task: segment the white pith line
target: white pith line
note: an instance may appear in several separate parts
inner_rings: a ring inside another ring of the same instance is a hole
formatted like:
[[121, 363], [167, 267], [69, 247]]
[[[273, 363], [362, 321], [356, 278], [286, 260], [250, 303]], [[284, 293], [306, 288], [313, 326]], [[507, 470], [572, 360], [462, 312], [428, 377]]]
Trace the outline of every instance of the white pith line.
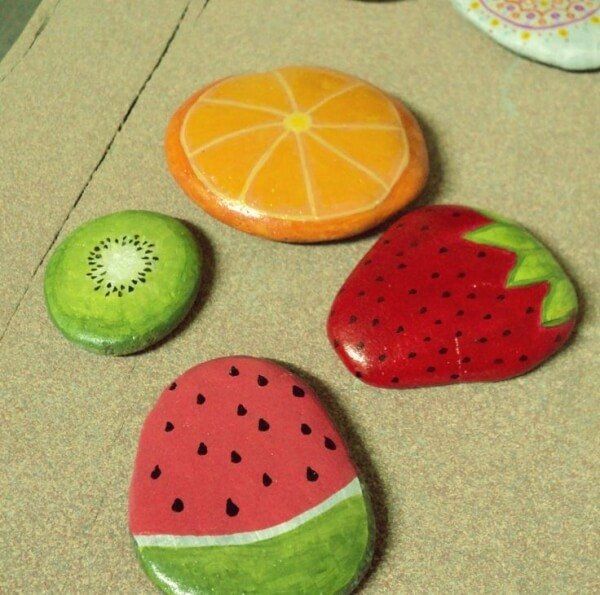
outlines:
[[289, 114], [285, 112], [274, 108], [270, 108], [233, 100], [204, 98], [201, 97], [198, 101], [198, 103], [214, 104], [219, 105], [225, 105], [264, 112], [279, 116], [285, 117]]
[[314, 193], [312, 185], [312, 181], [306, 160], [305, 146], [300, 137], [301, 134], [295, 133], [296, 143], [297, 143], [302, 171], [305, 181], [305, 186], [307, 198], [312, 215], [316, 217], [317, 215]]
[[262, 530], [245, 532], [227, 535], [218, 535], [214, 536], [208, 535], [201, 536], [193, 535], [134, 535], [133, 537], [138, 547], [199, 547], [237, 545], [247, 544], [272, 538], [292, 530], [332, 508], [339, 503], [355, 495], [362, 494], [362, 490], [358, 478], [354, 478], [351, 482], [320, 504], [299, 515], [285, 522]]
[[340, 96], [356, 88], [365, 84], [361, 82], [356, 82], [358, 83], [353, 83], [322, 99], [310, 108], [306, 113], [309, 114], [313, 113], [315, 111], [331, 100]]
[[296, 101], [295, 97], [287, 81], [283, 75], [278, 71], [274, 71], [274, 75], [277, 79], [279, 83], [282, 87], [287, 96], [293, 111], [298, 111], [298, 105]]
[[401, 127], [397, 126], [381, 124], [370, 124], [366, 123], [348, 124], [316, 124], [312, 123], [312, 128], [331, 129], [338, 129], [361, 130], [383, 130], [396, 131], [400, 132], [402, 130]]
[[386, 190], [386, 192], [390, 190], [389, 185], [375, 173], [348, 155], [315, 134], [307, 130], [306, 134], [327, 149], [339, 157], [345, 160], [353, 166], [369, 176]]
[[249, 174], [243, 187], [239, 197], [239, 202], [245, 203], [247, 193], [255, 178], [278, 146], [290, 132], [284, 131], [271, 145], [256, 162]]
[[190, 157], [194, 157], [195, 155], [223, 142], [242, 135], [259, 130], [274, 127], [278, 127], [282, 126], [282, 122], [272, 122], [274, 123], [262, 124], [249, 127], [230, 133], [221, 136], [193, 150], [189, 155]]

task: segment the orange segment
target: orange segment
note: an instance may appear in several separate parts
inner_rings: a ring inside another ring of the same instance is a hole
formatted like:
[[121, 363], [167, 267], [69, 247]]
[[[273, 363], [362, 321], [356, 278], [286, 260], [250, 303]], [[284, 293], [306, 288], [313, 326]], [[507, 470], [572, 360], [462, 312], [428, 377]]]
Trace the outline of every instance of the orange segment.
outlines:
[[[274, 149], [268, 160], [257, 174], [252, 183], [246, 196], [246, 204], [261, 211], [284, 217], [292, 210], [299, 215], [309, 217], [315, 214], [311, 204], [311, 199], [307, 190], [305, 172], [303, 168], [303, 157], [300, 153], [299, 137], [290, 132]], [[281, 199], [282, 195], [286, 197], [285, 203]]]
[[197, 150], [207, 143], [211, 143], [227, 135], [238, 132], [261, 125], [280, 123], [281, 118], [265, 112], [229, 105], [206, 103], [200, 101], [189, 111], [183, 126], [181, 138], [184, 149], [191, 153]]
[[230, 77], [207, 88], [188, 101], [173, 119], [168, 131], [167, 146], [171, 169], [178, 180], [206, 210], [234, 226], [269, 237], [298, 241], [345, 236], [377, 223], [411, 200], [423, 186], [427, 170], [427, 158], [421, 133], [414, 119], [400, 104], [366, 82], [351, 76], [326, 69], [294, 66], [263, 73]]
[[254, 167], [282, 133], [282, 129], [273, 127], [255, 131], [251, 134], [242, 134], [211, 146], [207, 149], [196, 154], [191, 161], [194, 170], [216, 194], [225, 196], [237, 201], [244, 191], [244, 186]]
[[353, 163], [340, 154], [325, 146], [317, 140], [317, 136], [309, 136], [302, 139], [306, 148], [308, 168], [311, 176], [314, 193], [317, 214], [327, 216], [343, 214], [347, 215], [371, 208], [371, 202], [374, 196], [386, 195], [389, 189], [376, 173], [371, 174], [359, 163]]

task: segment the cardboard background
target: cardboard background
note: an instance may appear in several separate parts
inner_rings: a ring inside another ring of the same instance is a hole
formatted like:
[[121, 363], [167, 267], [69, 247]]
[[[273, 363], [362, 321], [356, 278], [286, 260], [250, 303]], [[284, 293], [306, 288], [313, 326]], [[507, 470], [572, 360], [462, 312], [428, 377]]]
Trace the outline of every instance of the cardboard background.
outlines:
[[[446, 0], [406, 0], [376, 3], [345, 0], [137, 0], [133, 2], [51, 1], [52, 10], [44, 29], [0, 84], [0, 365], [1, 431], [0, 588], [9, 592], [154, 592], [135, 559], [127, 531], [127, 492], [140, 426], [165, 384], [195, 363], [221, 355], [244, 354], [273, 358], [304, 374], [316, 387], [340, 427], [370, 485], [378, 517], [380, 535], [375, 568], [362, 587], [363, 593], [510, 591], [590, 592], [599, 588], [598, 539], [598, 312], [594, 297], [599, 288], [597, 236], [599, 87], [596, 73], [571, 74], [519, 58], [492, 42], [459, 16]], [[163, 132], [171, 112], [198, 87], [224, 75], [288, 63], [313, 63], [349, 71], [402, 98], [417, 115], [427, 135], [432, 157], [431, 183], [417, 204], [458, 202], [490, 209], [521, 221], [552, 247], [576, 280], [584, 303], [583, 319], [573, 344], [537, 371], [509, 382], [387, 392], [368, 387], [348, 374], [327, 343], [324, 327], [329, 305], [341, 283], [378, 234], [316, 247], [278, 244], [241, 234], [207, 217], [185, 197], [167, 173], [162, 147]], [[191, 316], [171, 338], [146, 353], [123, 358], [102, 358], [68, 344], [46, 318], [42, 290], [46, 254], [74, 227], [90, 218], [126, 207], [159, 210], [194, 224], [208, 263], [202, 294]]]

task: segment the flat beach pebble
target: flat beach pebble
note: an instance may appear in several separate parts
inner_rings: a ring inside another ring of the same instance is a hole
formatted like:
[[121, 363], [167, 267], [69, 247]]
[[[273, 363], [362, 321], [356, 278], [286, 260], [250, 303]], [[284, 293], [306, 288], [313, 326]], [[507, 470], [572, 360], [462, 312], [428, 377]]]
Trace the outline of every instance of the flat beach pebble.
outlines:
[[217, 359], [197, 365], [169, 384], [148, 416], [142, 430], [130, 491], [129, 524], [143, 569], [158, 586], [169, 593], [347, 593], [359, 582], [371, 559], [373, 522], [368, 501], [344, 442], [324, 410], [313, 390], [300, 378], [280, 366], [266, 360], [239, 356]]
[[62, 242], [51, 256], [45, 274], [44, 289], [47, 308], [52, 321], [67, 338], [87, 349], [102, 354], [124, 355], [145, 349], [165, 336], [177, 326], [188, 312], [196, 297], [200, 285], [201, 256], [193, 234], [178, 220], [158, 213], [145, 211], [121, 211], [89, 221], [75, 230]]
[[568, 70], [593, 70], [600, 67], [600, 2], [596, 0], [452, 0], [459, 12], [498, 43], [517, 53], [534, 60]]
[[575, 289], [562, 267], [542, 244], [520, 225], [474, 209], [459, 206], [444, 205], [419, 208], [393, 223], [351, 273], [334, 301], [328, 321], [328, 334], [334, 348], [348, 369], [357, 377], [374, 386], [403, 388], [477, 381], [498, 381], [522, 374], [541, 364], [566, 342], [575, 325], [578, 305]]
[[280, 241], [307, 242], [330, 240], [354, 235], [376, 225], [414, 199], [425, 185], [428, 171], [428, 158], [424, 139], [417, 121], [401, 102], [368, 83], [351, 75], [329, 69], [303, 66], [289, 66], [271, 71], [232, 76], [209, 84], [184, 102], [171, 119], [166, 136], [167, 161], [174, 177], [188, 195], [208, 213], [229, 225], [249, 233]]

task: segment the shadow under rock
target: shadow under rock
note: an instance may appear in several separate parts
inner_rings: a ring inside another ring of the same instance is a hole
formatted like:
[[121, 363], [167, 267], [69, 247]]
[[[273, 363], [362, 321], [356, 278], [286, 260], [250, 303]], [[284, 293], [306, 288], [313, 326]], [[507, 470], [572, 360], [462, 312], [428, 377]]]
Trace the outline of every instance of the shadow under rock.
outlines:
[[361, 586], [374, 571], [382, 558], [388, 540], [389, 526], [385, 491], [382, 482], [370, 456], [346, 411], [343, 409], [333, 391], [328, 385], [304, 369], [294, 364], [279, 360], [272, 360], [305, 380], [314, 389], [325, 409], [343, 438], [347, 446], [353, 461], [359, 472], [360, 477], [367, 489], [374, 516], [375, 528], [373, 556], [371, 564], [361, 579]]
[[198, 294], [194, 303], [181, 323], [167, 335], [144, 350], [131, 354], [132, 356], [148, 353], [160, 348], [167, 342], [177, 336], [191, 326], [197, 315], [207, 302], [212, 290], [215, 273], [215, 264], [214, 251], [207, 237], [193, 224], [188, 221], [179, 219], [191, 232], [194, 236], [201, 252], [202, 265], [200, 285]]

